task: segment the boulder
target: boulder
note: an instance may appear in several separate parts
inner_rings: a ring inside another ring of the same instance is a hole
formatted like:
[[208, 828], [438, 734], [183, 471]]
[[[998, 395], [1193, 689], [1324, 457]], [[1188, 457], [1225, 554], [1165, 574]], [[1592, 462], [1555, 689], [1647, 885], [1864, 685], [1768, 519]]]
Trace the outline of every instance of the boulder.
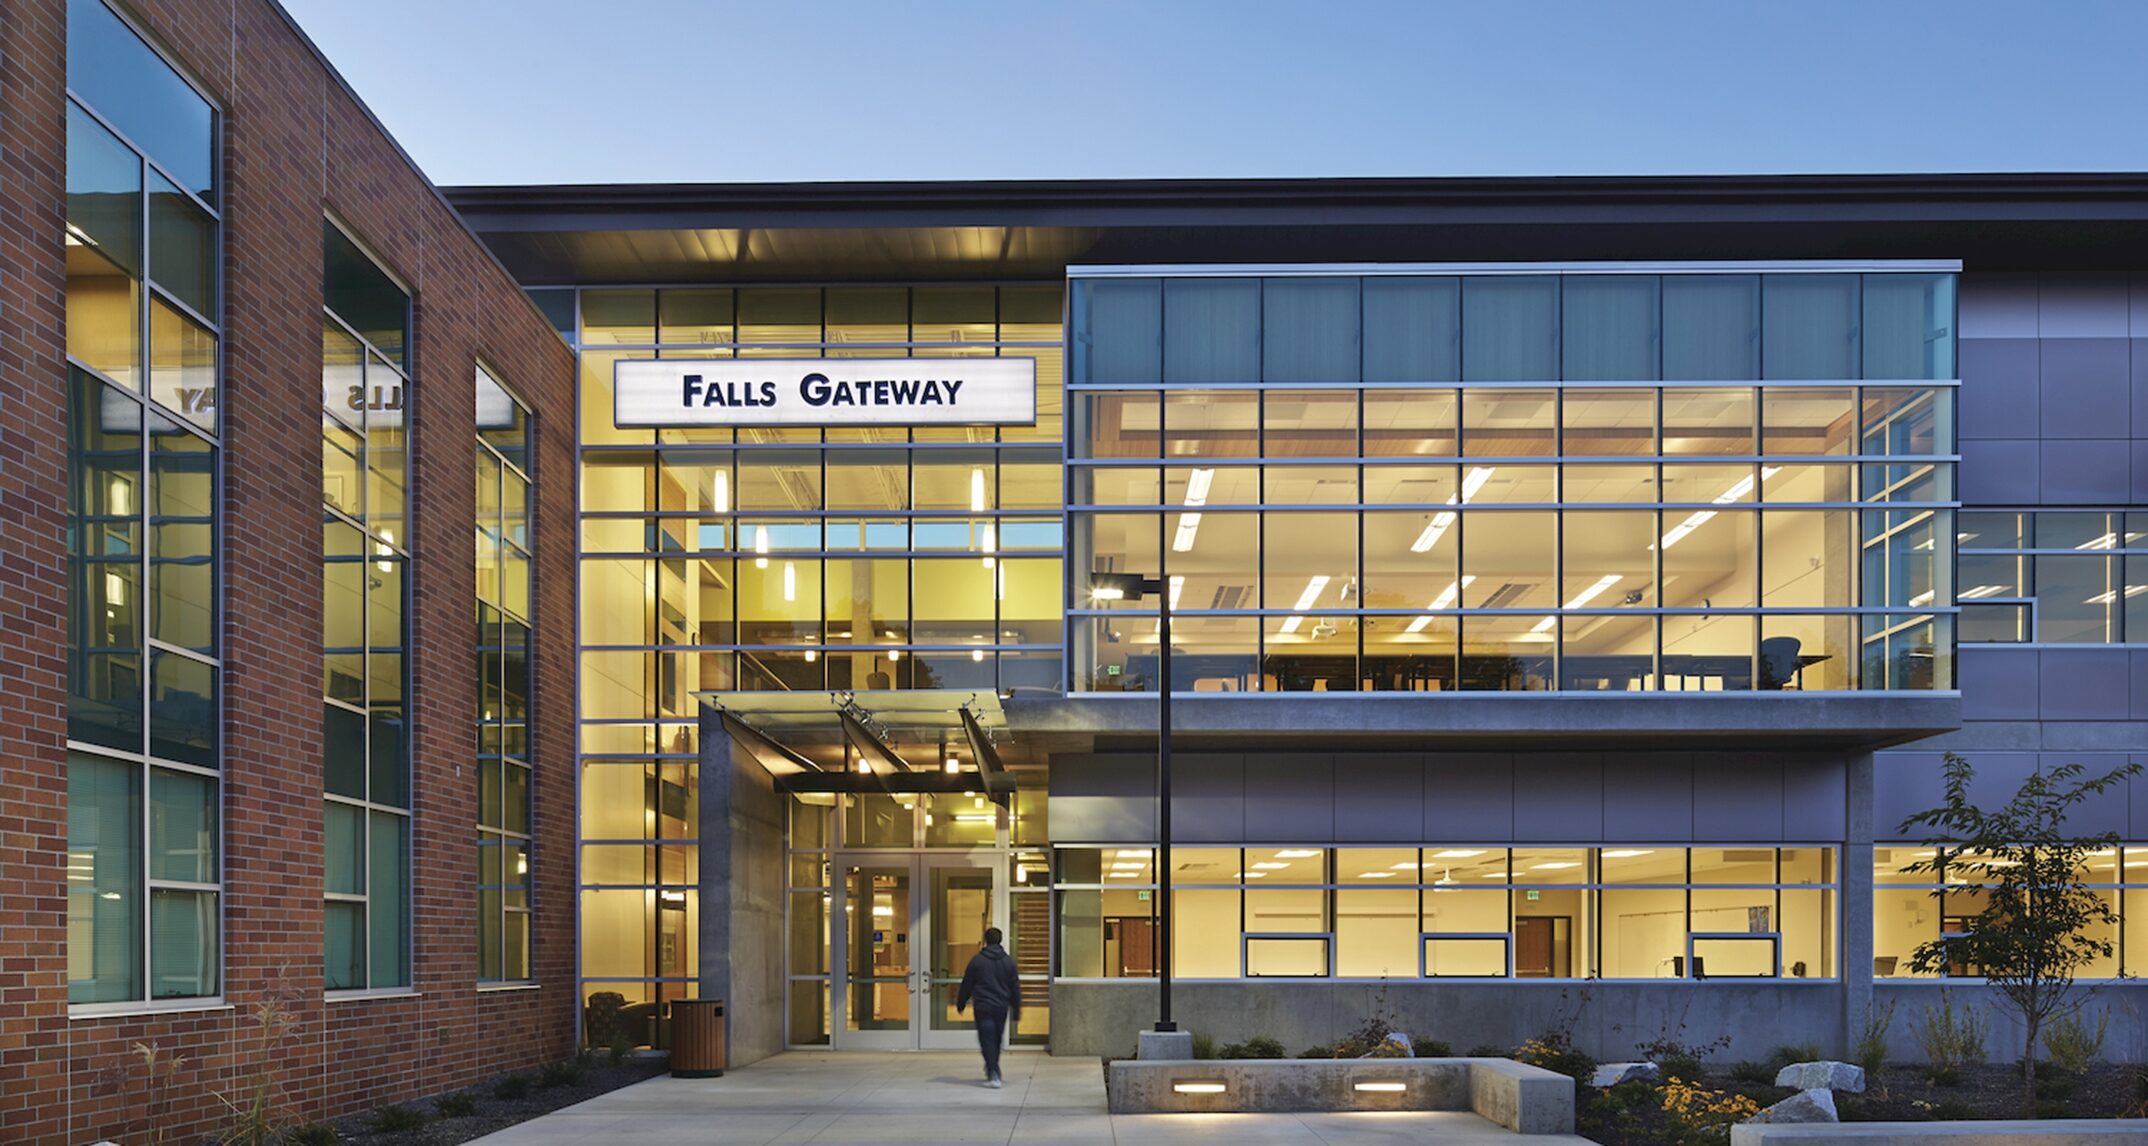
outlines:
[[1776, 1076], [1775, 1085], [1803, 1090], [1823, 1089], [1861, 1094], [1866, 1088], [1865, 1072], [1857, 1065], [1836, 1061], [1813, 1061], [1790, 1064], [1782, 1068]]
[[1662, 1075], [1657, 1063], [1645, 1061], [1598, 1064], [1589, 1082], [1590, 1087], [1609, 1088], [1630, 1081], [1658, 1081]]
[[1765, 1108], [1747, 1121], [1754, 1123], [1831, 1123], [1839, 1121], [1831, 1090], [1814, 1089], [1804, 1091]]

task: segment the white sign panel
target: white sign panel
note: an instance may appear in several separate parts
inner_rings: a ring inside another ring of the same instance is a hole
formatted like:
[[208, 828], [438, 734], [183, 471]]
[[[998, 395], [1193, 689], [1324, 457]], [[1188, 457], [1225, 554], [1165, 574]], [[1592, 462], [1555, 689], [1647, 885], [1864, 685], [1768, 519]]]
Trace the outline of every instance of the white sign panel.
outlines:
[[1035, 360], [1021, 358], [624, 360], [614, 364], [615, 418], [618, 427], [893, 424], [898, 425], [1026, 425], [1035, 423]]

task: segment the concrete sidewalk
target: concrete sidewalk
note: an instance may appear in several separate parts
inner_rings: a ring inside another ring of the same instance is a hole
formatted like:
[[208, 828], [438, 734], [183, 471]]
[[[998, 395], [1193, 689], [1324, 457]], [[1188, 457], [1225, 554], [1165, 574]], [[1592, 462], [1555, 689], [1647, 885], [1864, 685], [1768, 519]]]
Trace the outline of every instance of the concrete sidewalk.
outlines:
[[1456, 1146], [1527, 1146], [1587, 1143], [1571, 1136], [1517, 1136], [1473, 1114], [1444, 1112], [1192, 1115], [1109, 1115], [1100, 1062], [1092, 1058], [1054, 1058], [1037, 1052], [1011, 1053], [1003, 1060], [1005, 1089], [984, 1089], [977, 1055], [965, 1052], [883, 1053], [790, 1052], [734, 1071], [716, 1080], [650, 1079], [480, 1139], [487, 1146], [564, 1146], [568, 1144], [737, 1146], [782, 1143], [866, 1144], [893, 1143], [1105, 1144], [1112, 1146], [1221, 1142], [1321, 1146], [1428, 1143]]

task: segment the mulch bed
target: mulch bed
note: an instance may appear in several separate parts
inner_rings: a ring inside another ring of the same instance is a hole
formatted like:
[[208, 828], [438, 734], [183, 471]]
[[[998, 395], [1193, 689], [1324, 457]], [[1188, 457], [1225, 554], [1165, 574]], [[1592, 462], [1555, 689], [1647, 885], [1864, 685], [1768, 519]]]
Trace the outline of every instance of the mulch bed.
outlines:
[[445, 1094], [400, 1104], [405, 1110], [424, 1113], [427, 1122], [414, 1129], [388, 1131], [374, 1129], [378, 1112], [361, 1112], [333, 1121], [338, 1141], [374, 1146], [451, 1146], [463, 1143], [665, 1072], [667, 1064], [661, 1061], [629, 1060], [615, 1065], [602, 1057], [581, 1065], [575, 1080], [544, 1087], [536, 1070], [523, 1073], [528, 1089], [518, 1097], [501, 1097], [494, 1091], [500, 1080], [492, 1080], [452, 1093], [469, 1096], [476, 1106], [474, 1115], [449, 1118], [437, 1116], [436, 1105]]

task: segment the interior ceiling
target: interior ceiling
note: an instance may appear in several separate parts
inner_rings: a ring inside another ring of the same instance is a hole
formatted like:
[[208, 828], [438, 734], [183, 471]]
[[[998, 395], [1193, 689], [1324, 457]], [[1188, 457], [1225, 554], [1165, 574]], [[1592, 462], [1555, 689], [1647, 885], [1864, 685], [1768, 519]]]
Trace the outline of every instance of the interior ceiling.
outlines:
[[1861, 258], [1960, 258], [1969, 269], [2135, 269], [2148, 263], [2148, 177], [2116, 175], [1821, 176], [1817, 177], [1168, 181], [1014, 183], [505, 187], [449, 188], [447, 195], [513, 273], [530, 285], [723, 281], [903, 281], [1058, 278], [1069, 264]]

